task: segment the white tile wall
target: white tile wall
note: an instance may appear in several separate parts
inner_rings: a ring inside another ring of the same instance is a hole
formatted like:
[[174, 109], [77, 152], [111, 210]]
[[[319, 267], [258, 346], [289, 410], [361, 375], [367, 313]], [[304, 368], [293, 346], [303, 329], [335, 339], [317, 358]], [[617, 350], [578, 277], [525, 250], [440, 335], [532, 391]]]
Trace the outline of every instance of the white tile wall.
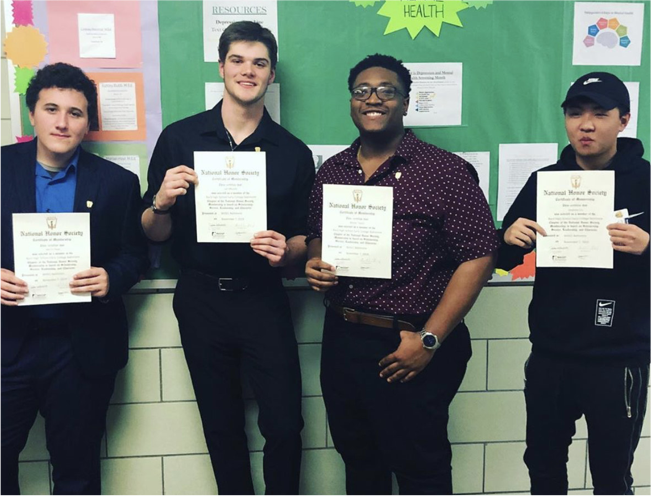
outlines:
[[159, 457], [142, 457], [140, 458], [119, 458], [102, 460], [101, 471], [102, 469], [102, 492], [105, 494], [139, 494], [143, 495], [148, 494], [159, 495], [163, 492], [162, 459]]
[[[108, 428], [102, 465], [105, 494], [216, 494], [217, 490], [207, 453], [200, 420], [171, 305], [172, 294], [137, 295], [126, 297], [132, 326], [130, 363], [120, 375], [108, 418]], [[525, 431], [525, 409], [522, 388], [522, 367], [528, 353], [526, 310], [531, 288], [492, 287], [485, 289], [467, 321], [473, 338], [473, 355], [460, 392], [451, 406], [449, 431], [453, 447], [453, 479], [456, 493], [509, 492], [523, 493], [528, 490], [527, 474], [522, 459]], [[303, 381], [304, 448], [301, 492], [305, 494], [344, 494], [345, 488], [343, 464], [327, 431], [326, 413], [321, 396], [319, 373], [323, 308], [319, 294], [294, 289], [290, 294], [298, 339]], [[43, 421], [39, 416], [31, 433], [28, 444], [21, 457], [21, 479], [26, 493], [41, 494], [50, 492]], [[580, 419], [570, 454], [569, 472], [573, 493], [589, 492], [590, 483], [585, 466], [586, 434], [585, 422]], [[262, 454], [263, 440], [257, 428], [257, 407], [253, 399], [246, 399], [247, 428], [255, 487], [258, 493], [263, 493]], [[647, 421], [634, 466], [638, 494], [649, 494], [649, 429]], [[245, 387], [246, 398], [252, 398], [249, 389]]]

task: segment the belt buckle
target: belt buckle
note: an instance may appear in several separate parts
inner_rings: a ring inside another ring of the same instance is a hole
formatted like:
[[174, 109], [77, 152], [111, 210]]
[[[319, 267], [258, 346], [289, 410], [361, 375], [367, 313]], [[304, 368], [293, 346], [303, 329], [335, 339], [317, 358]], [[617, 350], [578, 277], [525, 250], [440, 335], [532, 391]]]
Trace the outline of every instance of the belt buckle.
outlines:
[[233, 278], [219, 278], [218, 281], [218, 287], [220, 291], [227, 292], [233, 292], [234, 290], [235, 289], [230, 289], [222, 286], [222, 281], [228, 281], [232, 282], [233, 280]]
[[349, 313], [353, 314], [356, 313], [356, 310], [351, 308], [345, 307], [343, 307], [343, 317], [346, 322], [349, 322], [348, 315]]

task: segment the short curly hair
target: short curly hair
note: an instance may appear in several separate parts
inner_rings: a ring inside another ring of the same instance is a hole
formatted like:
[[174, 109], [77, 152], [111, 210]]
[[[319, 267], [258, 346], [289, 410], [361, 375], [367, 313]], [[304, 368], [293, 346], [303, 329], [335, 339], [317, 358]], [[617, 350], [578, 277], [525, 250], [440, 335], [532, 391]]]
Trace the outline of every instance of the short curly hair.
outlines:
[[390, 56], [376, 53], [365, 58], [353, 67], [350, 71], [348, 79], [348, 90], [352, 91], [354, 83], [358, 75], [364, 70], [375, 67], [380, 67], [396, 73], [404, 88], [406, 96], [409, 96], [412, 82], [409, 70], [403, 65], [402, 61]]
[[81, 92], [87, 100], [88, 104], [87, 111], [91, 128], [96, 128], [98, 115], [97, 100], [97, 89], [95, 83], [82, 70], [75, 66], [65, 63], [60, 62], [44, 66], [38, 71], [34, 77], [30, 80], [25, 96], [27, 106], [30, 112], [34, 112], [39, 96], [41, 90], [50, 88], [69, 89], [75, 90]]

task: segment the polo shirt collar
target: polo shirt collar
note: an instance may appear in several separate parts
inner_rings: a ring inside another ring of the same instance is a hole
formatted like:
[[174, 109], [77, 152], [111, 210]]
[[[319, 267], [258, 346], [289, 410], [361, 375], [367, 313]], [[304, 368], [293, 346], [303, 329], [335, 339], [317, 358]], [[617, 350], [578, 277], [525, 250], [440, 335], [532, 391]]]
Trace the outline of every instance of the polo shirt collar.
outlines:
[[[224, 141], [228, 143], [228, 138], [226, 132], [221, 113], [223, 101], [222, 99], [216, 106], [204, 113], [204, 118], [199, 130], [201, 134], [215, 134]], [[257, 128], [249, 137], [244, 140], [248, 143], [254, 143], [263, 140], [265, 140], [273, 144], [278, 145], [280, 141], [278, 126], [271, 118], [266, 108], [264, 108], [263, 116]]]
[[[412, 155], [410, 151], [419, 141], [411, 129], [406, 129], [403, 137], [392, 159], [392, 163], [396, 163], [396, 160], [404, 164], [410, 163]], [[358, 151], [361, 145], [361, 141], [359, 137], [351, 144], [351, 146], [344, 150], [337, 155], [337, 161], [340, 165], [358, 168], [357, 155]]]

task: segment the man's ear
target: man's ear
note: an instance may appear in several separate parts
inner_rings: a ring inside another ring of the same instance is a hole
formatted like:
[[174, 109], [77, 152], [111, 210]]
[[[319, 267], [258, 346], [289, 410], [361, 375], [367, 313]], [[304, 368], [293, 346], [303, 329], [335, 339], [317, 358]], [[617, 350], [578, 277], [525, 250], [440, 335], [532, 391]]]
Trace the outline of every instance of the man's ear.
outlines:
[[275, 79], [275, 69], [271, 69], [270, 75], [269, 77], [268, 84], [272, 84]]
[[630, 121], [631, 116], [630, 112], [626, 114], [620, 116], [620, 127], [619, 132], [622, 132], [627, 126]]

